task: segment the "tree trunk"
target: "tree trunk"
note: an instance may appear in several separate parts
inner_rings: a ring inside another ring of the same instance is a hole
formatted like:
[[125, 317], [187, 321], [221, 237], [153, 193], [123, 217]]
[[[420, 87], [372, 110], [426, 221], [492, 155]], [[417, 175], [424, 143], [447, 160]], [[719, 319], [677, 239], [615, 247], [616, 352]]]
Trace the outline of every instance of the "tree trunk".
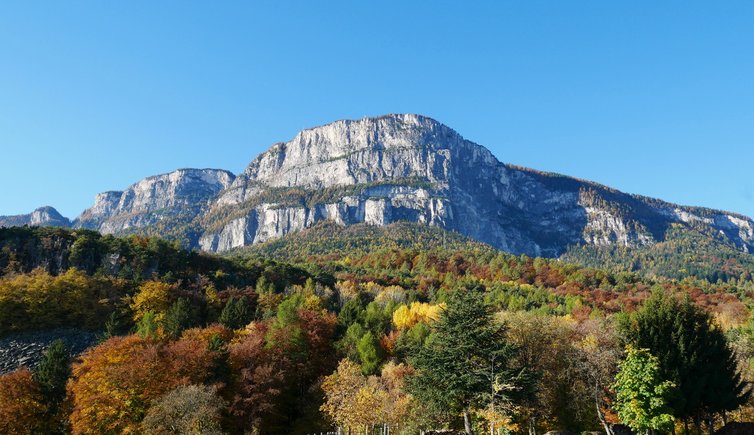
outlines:
[[466, 407], [463, 412], [464, 422], [465, 433], [468, 435], [473, 435], [472, 427], [471, 426], [471, 416], [468, 407]]
[[606, 435], [614, 435], [612, 428], [605, 418], [600, 406], [600, 400], [599, 387], [596, 381], [595, 384], [595, 397], [595, 405], [597, 413], [598, 418], [600, 422], [605, 430]]

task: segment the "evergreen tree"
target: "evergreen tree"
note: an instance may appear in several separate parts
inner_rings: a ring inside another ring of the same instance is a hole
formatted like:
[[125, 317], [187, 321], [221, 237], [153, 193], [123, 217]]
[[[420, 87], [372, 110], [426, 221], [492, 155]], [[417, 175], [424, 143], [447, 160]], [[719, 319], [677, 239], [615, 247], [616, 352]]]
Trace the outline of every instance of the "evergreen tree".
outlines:
[[105, 322], [103, 331], [98, 338], [98, 341], [101, 342], [106, 340], [115, 336], [121, 335], [124, 331], [128, 329], [126, 325], [125, 329], [122, 319], [122, 314], [117, 309], [110, 313], [110, 314]]
[[357, 350], [361, 362], [362, 374], [369, 375], [377, 374], [381, 365], [383, 359], [382, 354], [382, 349], [378, 340], [371, 331], [367, 331], [359, 341], [357, 345]]
[[338, 314], [337, 321], [338, 328], [343, 332], [347, 330], [353, 323], [363, 323], [365, 315], [365, 303], [363, 294], [359, 294], [346, 302], [343, 306]]
[[51, 344], [45, 352], [41, 362], [34, 371], [34, 378], [39, 385], [47, 410], [47, 414], [46, 418], [47, 424], [46, 432], [56, 434], [65, 432], [65, 418], [59, 414], [60, 406], [65, 397], [66, 391], [66, 384], [71, 373], [70, 362], [70, 354], [65, 344], [62, 340], [58, 339]]
[[172, 304], [166, 313], [163, 322], [163, 327], [166, 334], [169, 338], [174, 339], [178, 338], [184, 330], [190, 328], [194, 322], [193, 315], [189, 301], [184, 298], [179, 298], [176, 302]]
[[46, 351], [40, 363], [35, 370], [34, 377], [40, 385], [45, 396], [49, 400], [61, 400], [65, 395], [65, 390], [66, 384], [71, 372], [69, 364], [70, 362], [70, 354], [65, 344], [62, 340], [58, 339], [51, 344]]
[[235, 298], [231, 296], [228, 300], [220, 315], [218, 321], [223, 325], [231, 329], [238, 329], [247, 325], [253, 318], [253, 313], [246, 297]]
[[151, 310], [144, 313], [142, 317], [136, 325], [136, 334], [144, 338], [153, 338], [157, 337], [158, 325], [155, 312]]
[[734, 410], [747, 401], [751, 391], [744, 385], [735, 363], [735, 357], [722, 332], [714, 323], [712, 317], [706, 312], [693, 304], [687, 296], [682, 302], [657, 290], [646, 302], [643, 307], [622, 323], [623, 330], [628, 340], [634, 347], [647, 349], [658, 358], [661, 378], [672, 381], [677, 387], [676, 394], [671, 397], [669, 403], [675, 415], [686, 420], [693, 419], [698, 427], [703, 416]]
[[447, 306], [442, 312], [424, 346], [414, 350], [410, 360], [417, 371], [408, 384], [409, 390], [421, 401], [456, 414], [463, 414], [466, 434], [472, 434], [472, 411], [478, 407], [492, 408], [493, 413], [496, 404], [511, 401], [526, 386], [525, 371], [511, 369], [509, 362], [513, 349], [506, 340], [504, 327], [494, 322], [490, 308], [484, 304], [481, 293], [460, 289], [447, 297]]

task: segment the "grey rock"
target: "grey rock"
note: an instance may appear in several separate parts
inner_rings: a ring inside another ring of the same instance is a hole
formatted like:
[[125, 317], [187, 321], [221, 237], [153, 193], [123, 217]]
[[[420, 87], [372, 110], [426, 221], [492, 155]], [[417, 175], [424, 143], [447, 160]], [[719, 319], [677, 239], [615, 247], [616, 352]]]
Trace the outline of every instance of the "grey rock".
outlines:
[[[401, 219], [445, 227], [510, 252], [557, 258], [571, 244], [639, 246], [662, 240], [665, 231], [671, 223], [691, 224], [700, 222], [724, 233], [742, 250], [750, 251], [754, 243], [753, 221], [743, 216], [700, 208], [679, 206], [648, 198], [625, 194], [595, 183], [500, 163], [486, 148], [466, 140], [451, 129], [429, 118], [417, 115], [390, 115], [353, 121], [340, 121], [301, 132], [288, 142], [276, 144], [258, 157], [219, 195], [208, 211], [205, 222], [211, 222], [199, 240], [199, 248], [211, 251], [222, 251], [275, 238], [327, 219], [346, 225], [358, 223], [385, 225]], [[287, 196], [297, 191], [306, 192], [300, 196], [313, 199], [293, 205]]]
[[216, 253], [277, 238], [328, 219], [342, 225], [364, 223], [380, 226], [403, 220], [446, 228], [513, 253], [557, 258], [571, 245], [583, 244], [637, 247], [662, 241], [670, 225], [703, 226], [722, 236], [744, 252], [754, 252], [754, 222], [745, 216], [697, 207], [687, 207], [622, 192], [595, 183], [502, 163], [487, 149], [466, 139], [450, 128], [422, 115], [403, 114], [353, 120], [344, 120], [302, 131], [289, 141], [276, 144], [253, 160], [237, 178], [227, 171], [207, 169], [185, 169], [144, 179], [123, 191], [99, 193], [94, 204], [73, 222], [74, 227], [90, 228], [113, 234], [146, 233], [181, 239], [189, 246]]
[[228, 171], [212, 169], [181, 169], [168, 173], [146, 178], [132, 185], [123, 191], [109, 191], [97, 195], [93, 206], [82, 213], [73, 223], [73, 227], [93, 229], [109, 234], [119, 234], [129, 232], [154, 225], [166, 219], [178, 219], [187, 222], [195, 218], [215, 195], [230, 185], [235, 177]]
[[31, 226], [43, 226], [64, 227], [68, 227], [72, 224], [68, 219], [62, 216], [55, 208], [49, 206], [45, 206], [39, 208], [28, 214], [9, 216], [0, 216], [0, 227], [22, 226], [26, 225]]
[[8, 373], [22, 366], [33, 368], [39, 364], [46, 350], [54, 341], [59, 339], [63, 341], [72, 356], [78, 355], [96, 343], [97, 337], [94, 333], [73, 328], [59, 328], [50, 330], [25, 332], [7, 335], [0, 338], [0, 374]]

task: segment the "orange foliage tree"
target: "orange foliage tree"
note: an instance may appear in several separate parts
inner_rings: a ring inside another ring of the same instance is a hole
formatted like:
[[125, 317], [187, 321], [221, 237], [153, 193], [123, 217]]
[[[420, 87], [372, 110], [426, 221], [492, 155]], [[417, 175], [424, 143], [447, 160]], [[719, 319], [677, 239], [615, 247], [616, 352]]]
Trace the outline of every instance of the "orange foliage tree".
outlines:
[[68, 393], [72, 401], [73, 408], [70, 420], [73, 433], [126, 433], [137, 431], [140, 423], [149, 407], [157, 398], [181, 385], [202, 384], [211, 377], [217, 363], [216, 352], [210, 349], [209, 340], [219, 334], [208, 334], [195, 330], [187, 330], [181, 339], [174, 342], [165, 343], [134, 336], [112, 338], [84, 354], [80, 363], [74, 365], [72, 378], [68, 386]]
[[0, 376], [0, 434], [42, 433], [44, 426], [44, 419], [46, 408], [40, 385], [34, 380], [31, 372], [25, 368]]

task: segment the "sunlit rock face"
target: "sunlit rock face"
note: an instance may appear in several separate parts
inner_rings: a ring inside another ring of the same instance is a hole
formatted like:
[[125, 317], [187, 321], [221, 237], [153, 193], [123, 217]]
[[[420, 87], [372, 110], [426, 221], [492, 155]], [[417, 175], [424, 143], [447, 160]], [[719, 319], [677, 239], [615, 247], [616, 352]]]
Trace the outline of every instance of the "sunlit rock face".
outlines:
[[82, 213], [74, 222], [75, 227], [94, 229], [104, 233], [115, 234], [136, 230], [154, 225], [166, 219], [173, 219], [180, 217], [184, 220], [192, 220], [202, 212], [219, 192], [230, 186], [235, 177], [228, 171], [212, 169], [180, 169], [170, 173], [148, 177], [132, 185], [123, 191], [109, 191], [97, 195], [93, 206]]
[[649, 244], [661, 239], [669, 224], [699, 219], [724, 231], [743, 248], [752, 247], [752, 220], [739, 216], [697, 208], [689, 208], [625, 194], [596, 184], [501, 163], [485, 148], [467, 140], [445, 125], [421, 115], [389, 115], [381, 117], [339, 122], [302, 131], [288, 142], [276, 144], [255, 159], [213, 203], [207, 214], [209, 225], [198, 243], [202, 249], [220, 251], [269, 240], [328, 219], [344, 225], [359, 223], [382, 225], [404, 220], [445, 227], [511, 252], [554, 257], [560, 255], [569, 245], [582, 244], [635, 246]]
[[49, 206], [41, 207], [28, 214], [9, 216], [0, 216], [0, 227], [25, 226], [23, 225], [34, 226], [70, 227], [71, 223], [68, 219], [64, 217], [54, 208]]
[[[513, 253], [557, 258], [571, 245], [630, 246], [649, 245], [663, 240], [670, 225], [702, 226], [750, 253], [754, 248], [754, 222], [747, 217], [709, 209], [679, 206], [654, 199], [626, 194], [595, 183], [501, 163], [488, 149], [467, 140], [450, 128], [430, 118], [410, 113], [355, 120], [345, 120], [302, 131], [289, 141], [275, 144], [252, 161], [239, 176], [218, 169], [185, 169], [144, 179], [123, 191], [99, 193], [94, 204], [73, 222], [73, 226], [95, 229], [109, 234], [144, 233], [180, 239], [191, 247], [218, 252], [274, 239], [329, 219], [341, 225], [364, 223], [380, 226], [403, 220], [447, 228]], [[57, 219], [39, 217], [38, 222], [63, 222]]]

